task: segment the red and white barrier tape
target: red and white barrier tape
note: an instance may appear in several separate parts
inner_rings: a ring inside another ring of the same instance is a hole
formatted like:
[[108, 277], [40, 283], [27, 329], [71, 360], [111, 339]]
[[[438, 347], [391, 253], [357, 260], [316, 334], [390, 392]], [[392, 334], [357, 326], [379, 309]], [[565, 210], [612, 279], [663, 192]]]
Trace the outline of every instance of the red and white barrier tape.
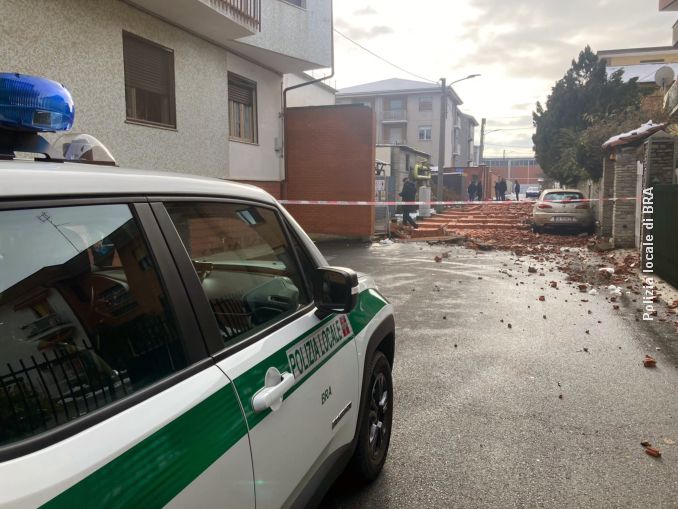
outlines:
[[[516, 202], [511, 200], [501, 201], [447, 201], [415, 201], [411, 202], [393, 201], [349, 201], [327, 200], [279, 200], [279, 203], [286, 205], [322, 205], [345, 206], [353, 205], [362, 206], [370, 206], [427, 205], [431, 206], [444, 205], [467, 205], [494, 204], [498, 205], [505, 204], [528, 203], [536, 203], [536, 201], [528, 201], [528, 200]], [[640, 199], [636, 197], [622, 197], [618, 198], [594, 199], [564, 200], [551, 200], [543, 203], [589, 203], [601, 201], [634, 201]]]

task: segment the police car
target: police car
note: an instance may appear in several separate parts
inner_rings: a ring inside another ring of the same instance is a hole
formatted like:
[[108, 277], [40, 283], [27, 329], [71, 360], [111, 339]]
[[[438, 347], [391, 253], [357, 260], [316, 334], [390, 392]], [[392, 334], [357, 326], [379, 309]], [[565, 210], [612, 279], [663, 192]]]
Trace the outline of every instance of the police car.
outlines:
[[44, 78], [0, 73], [0, 507], [221, 507], [244, 508], [304, 507], [317, 503], [331, 482], [345, 469], [355, 480], [371, 481], [379, 474], [388, 453], [393, 407], [391, 372], [394, 358], [394, 321], [392, 307], [369, 278], [344, 268], [331, 267], [293, 218], [271, 196], [258, 188], [224, 181], [174, 174], [119, 169], [106, 149], [93, 137], [68, 133], [49, 143], [41, 133], [69, 131], [74, 119], [73, 101], [65, 87]]

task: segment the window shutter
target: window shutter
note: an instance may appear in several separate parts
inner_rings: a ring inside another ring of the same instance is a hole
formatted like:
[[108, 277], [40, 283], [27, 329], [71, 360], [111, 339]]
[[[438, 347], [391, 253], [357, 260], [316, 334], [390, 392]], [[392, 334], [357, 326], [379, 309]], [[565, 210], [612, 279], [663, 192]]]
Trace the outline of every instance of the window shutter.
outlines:
[[129, 36], [124, 36], [123, 43], [125, 82], [126, 86], [164, 95], [169, 95], [171, 86], [171, 53], [163, 49]]
[[241, 85], [232, 81], [229, 81], [228, 86], [228, 96], [229, 100], [242, 104], [249, 105], [253, 104], [253, 88]]

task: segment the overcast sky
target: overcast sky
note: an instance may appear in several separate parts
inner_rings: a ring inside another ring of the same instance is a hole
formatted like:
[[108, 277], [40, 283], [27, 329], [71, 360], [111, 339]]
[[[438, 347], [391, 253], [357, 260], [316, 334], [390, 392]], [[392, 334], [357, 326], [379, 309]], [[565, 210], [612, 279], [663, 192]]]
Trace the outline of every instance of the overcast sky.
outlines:
[[[670, 45], [675, 14], [658, 11], [656, 0], [334, 0], [335, 28], [374, 52], [412, 72], [432, 80], [444, 77], [450, 82], [473, 73], [481, 73], [480, 77], [453, 85], [463, 101], [462, 111], [487, 120], [487, 130], [531, 126], [531, 113], [537, 100], [544, 100], [553, 84], [569, 67], [570, 62], [587, 43], [595, 50]], [[418, 79], [384, 63], [335, 34], [335, 82], [330, 84], [339, 88], [395, 77]], [[513, 130], [488, 134], [485, 155], [500, 155], [504, 149], [508, 156], [531, 155], [531, 130]]]

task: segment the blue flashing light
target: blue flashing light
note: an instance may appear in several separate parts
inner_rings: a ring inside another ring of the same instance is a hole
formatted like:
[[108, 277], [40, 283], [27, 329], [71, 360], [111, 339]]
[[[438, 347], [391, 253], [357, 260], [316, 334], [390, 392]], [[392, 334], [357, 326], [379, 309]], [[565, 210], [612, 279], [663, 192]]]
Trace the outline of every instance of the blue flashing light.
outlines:
[[74, 103], [68, 90], [62, 85], [47, 78], [10, 73], [0, 73], [0, 129], [29, 132], [44, 132], [67, 131], [72, 128], [75, 114]]

